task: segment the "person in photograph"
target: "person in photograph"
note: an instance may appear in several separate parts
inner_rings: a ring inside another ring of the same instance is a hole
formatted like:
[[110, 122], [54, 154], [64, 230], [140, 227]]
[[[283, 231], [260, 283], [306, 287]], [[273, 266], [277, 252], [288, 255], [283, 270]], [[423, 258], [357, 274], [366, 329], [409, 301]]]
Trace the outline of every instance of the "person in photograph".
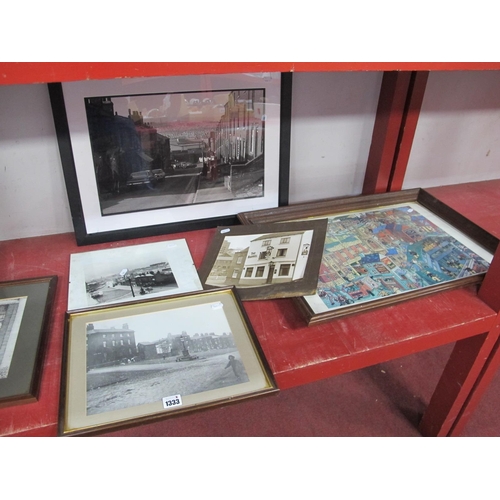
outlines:
[[238, 380], [240, 380], [242, 371], [242, 366], [240, 361], [236, 359], [234, 355], [229, 355], [228, 360], [229, 358], [229, 360], [225, 368], [225, 369], [232, 368], [234, 374]]

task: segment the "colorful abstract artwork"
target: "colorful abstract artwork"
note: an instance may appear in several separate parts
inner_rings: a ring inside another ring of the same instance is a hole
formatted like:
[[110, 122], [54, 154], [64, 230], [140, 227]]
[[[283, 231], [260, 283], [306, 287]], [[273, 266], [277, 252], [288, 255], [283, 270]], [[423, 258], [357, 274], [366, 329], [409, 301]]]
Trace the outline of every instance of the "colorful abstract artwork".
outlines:
[[318, 282], [317, 294], [328, 310], [410, 291], [477, 274], [485, 273], [489, 265], [488, 261], [457, 239], [445, 231], [409, 204], [378, 210], [349, 213], [329, 218], [323, 257]]

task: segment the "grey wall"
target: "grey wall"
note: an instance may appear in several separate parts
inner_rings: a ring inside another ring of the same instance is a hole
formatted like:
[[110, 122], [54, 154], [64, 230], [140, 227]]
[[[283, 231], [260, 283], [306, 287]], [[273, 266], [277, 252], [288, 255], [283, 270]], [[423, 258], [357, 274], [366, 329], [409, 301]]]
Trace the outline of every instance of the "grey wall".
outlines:
[[[290, 181], [290, 202], [295, 203], [332, 197], [360, 194], [369, 150], [382, 74], [377, 72], [327, 73], [295, 73], [293, 91]], [[499, 159], [500, 115], [500, 71], [487, 72], [431, 72], [403, 188], [450, 184], [500, 177]], [[73, 231], [47, 89], [46, 85], [0, 86], [0, 240], [4, 240]]]

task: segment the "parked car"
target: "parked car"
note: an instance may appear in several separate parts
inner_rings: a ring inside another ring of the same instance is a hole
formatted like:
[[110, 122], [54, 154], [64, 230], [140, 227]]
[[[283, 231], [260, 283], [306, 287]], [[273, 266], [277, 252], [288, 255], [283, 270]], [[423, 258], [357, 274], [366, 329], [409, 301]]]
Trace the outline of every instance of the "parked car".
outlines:
[[155, 185], [156, 181], [156, 177], [151, 170], [144, 170], [140, 171], [131, 173], [127, 182], [127, 186], [130, 187], [138, 186], [142, 186], [146, 185], [151, 186]]
[[156, 180], [160, 181], [165, 179], [166, 176], [165, 172], [161, 169], [153, 169], [152, 172]]

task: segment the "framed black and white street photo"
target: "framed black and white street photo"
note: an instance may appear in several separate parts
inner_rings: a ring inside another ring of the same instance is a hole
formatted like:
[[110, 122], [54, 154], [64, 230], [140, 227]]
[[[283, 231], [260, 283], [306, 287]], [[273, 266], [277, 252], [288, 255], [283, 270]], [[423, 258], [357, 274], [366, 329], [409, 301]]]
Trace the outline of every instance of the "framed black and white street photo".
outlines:
[[273, 208], [287, 201], [289, 144], [289, 126], [281, 127], [284, 108], [290, 106], [289, 99], [281, 99], [283, 82], [280, 73], [179, 76], [156, 78], [101, 80], [48, 84], [70, 206], [78, 245], [209, 227], [236, 222], [236, 213], [255, 208]]
[[47, 334], [47, 325], [57, 282], [57, 276], [44, 277], [0, 283], [0, 407], [32, 402], [37, 400]]
[[65, 338], [65, 359], [61, 398], [60, 435], [95, 434], [165, 418], [176, 414], [240, 400], [277, 391], [274, 379], [234, 288], [227, 288], [214, 291], [203, 291], [143, 302], [68, 313]]
[[68, 311], [139, 300], [184, 293], [203, 289], [185, 238], [167, 241], [70, 254], [70, 276], [68, 300]]
[[210, 245], [199, 271], [201, 281], [205, 288], [235, 286], [243, 300], [254, 300], [300, 296], [313, 293], [316, 288], [317, 280], [326, 231], [327, 221], [319, 219], [312, 221], [306, 221], [278, 224], [266, 224], [251, 226], [237, 226], [217, 228], [217, 232]]

